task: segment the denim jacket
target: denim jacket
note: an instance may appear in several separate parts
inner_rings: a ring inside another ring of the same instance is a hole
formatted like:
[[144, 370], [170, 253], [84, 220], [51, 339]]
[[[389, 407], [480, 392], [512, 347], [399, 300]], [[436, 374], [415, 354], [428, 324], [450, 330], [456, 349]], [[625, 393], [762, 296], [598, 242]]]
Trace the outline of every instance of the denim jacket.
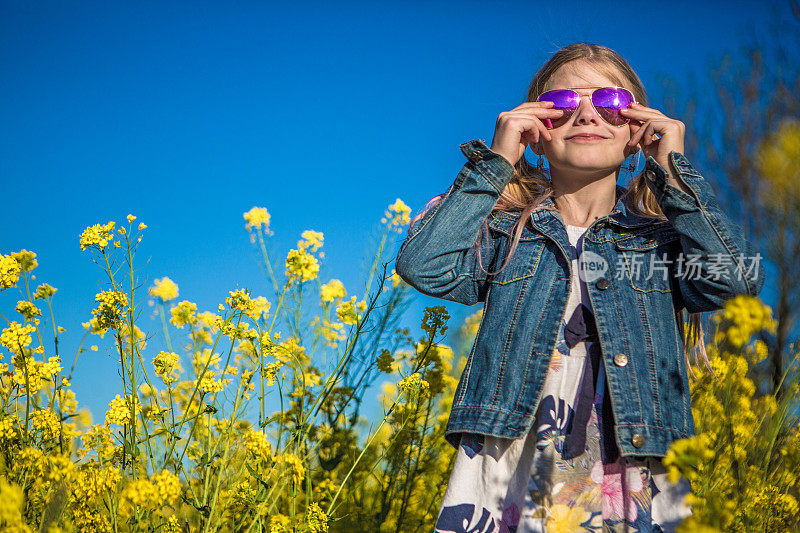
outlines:
[[[764, 266], [740, 227], [724, 214], [710, 185], [682, 154], [673, 150], [668, 158], [692, 195], [668, 184], [668, 173], [652, 156], [647, 158], [643, 176], [667, 220], [641, 217], [628, 209], [620, 196], [627, 189], [616, 185], [617, 202], [611, 213], [594, 221], [584, 234], [580, 257], [593, 257], [597, 272], [583, 269], [596, 323], [615, 424], [615, 439], [622, 456], [664, 456], [672, 441], [695, 434], [682, 338], [684, 309], [691, 313], [719, 310], [727, 299], [743, 294], [758, 295], [764, 283]], [[522, 438], [532, 427], [570, 289], [571, 269], [570, 242], [560, 213], [537, 208], [525, 225], [513, 257], [502, 272], [490, 276], [480, 268], [472, 248], [486, 219], [491, 237], [480, 241], [480, 252], [484, 269], [495, 273], [505, 259], [518, 213], [493, 211], [500, 194], [513, 175], [513, 166], [502, 156], [490, 150], [483, 140], [473, 140], [459, 146], [468, 160], [443, 198], [412, 226], [397, 255], [394, 268], [400, 277], [423, 294], [469, 305], [484, 302], [484, 314], [455, 393], [444, 438], [456, 449], [463, 431], [510, 438]]]

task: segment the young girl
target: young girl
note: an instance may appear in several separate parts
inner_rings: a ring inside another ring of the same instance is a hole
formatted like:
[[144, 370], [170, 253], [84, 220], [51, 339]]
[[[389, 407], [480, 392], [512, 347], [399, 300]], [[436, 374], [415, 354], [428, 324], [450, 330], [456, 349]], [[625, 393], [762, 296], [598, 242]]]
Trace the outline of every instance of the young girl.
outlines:
[[[579, 43], [564, 47], [545, 63], [531, 81], [526, 102], [499, 116], [490, 149], [479, 139], [460, 146], [468, 160], [447, 192], [433, 199], [413, 221], [396, 259], [396, 271], [406, 282], [425, 294], [469, 305], [485, 302], [481, 325], [455, 393], [445, 438], [458, 451], [436, 524], [437, 532], [671, 531], [691, 512], [683, 497], [691, 490], [686, 480], [670, 484], [661, 461], [672, 441], [694, 435], [688, 380], [688, 351], [705, 354], [698, 313], [720, 309], [726, 300], [738, 294], [759, 294], [765, 272], [741, 230], [721, 209], [709, 184], [683, 155], [685, 124], [647, 106], [643, 84], [625, 60], [604, 46]], [[646, 158], [645, 168], [625, 188], [616, 185], [623, 162], [641, 149]], [[539, 164], [532, 168], [522, 155], [528, 146], [539, 156]], [[684, 311], [689, 312], [689, 327], [684, 335]]]

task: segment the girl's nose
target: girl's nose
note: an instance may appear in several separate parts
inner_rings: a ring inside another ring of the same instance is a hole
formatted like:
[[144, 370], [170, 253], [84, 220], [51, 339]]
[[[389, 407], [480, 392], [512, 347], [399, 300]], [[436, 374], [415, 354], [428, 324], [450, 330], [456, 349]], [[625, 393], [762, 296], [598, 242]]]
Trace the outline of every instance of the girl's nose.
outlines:
[[575, 112], [576, 117], [576, 122], [583, 123], [594, 121], [598, 124], [601, 119], [591, 103], [591, 95], [583, 95], [579, 105]]

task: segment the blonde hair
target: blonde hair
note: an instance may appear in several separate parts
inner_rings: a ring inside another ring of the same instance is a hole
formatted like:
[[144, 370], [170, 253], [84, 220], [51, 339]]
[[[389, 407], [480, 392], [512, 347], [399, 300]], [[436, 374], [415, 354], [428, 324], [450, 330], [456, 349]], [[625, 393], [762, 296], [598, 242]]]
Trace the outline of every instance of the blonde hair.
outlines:
[[[548, 89], [548, 84], [555, 71], [564, 66], [573, 67], [577, 61], [587, 63], [618, 85], [631, 91], [637, 101], [646, 106], [647, 96], [642, 82], [626, 60], [613, 50], [605, 46], [580, 42], [566, 46], [559, 50], [545, 62], [530, 82], [527, 92], [527, 101], [532, 102]], [[514, 166], [514, 175], [501, 193], [493, 211], [519, 212], [520, 216], [514, 226], [511, 246], [501, 267], [497, 272], [490, 273], [484, 269], [479, 251], [481, 238], [489, 238], [488, 220], [484, 221], [473, 249], [478, 259], [479, 268], [491, 275], [501, 272], [507, 265], [516, 248], [525, 223], [535, 209], [547, 209], [558, 211], [557, 207], [542, 205], [545, 199], [552, 196], [554, 192], [548, 170], [532, 167], [523, 155]], [[640, 172], [629, 180], [625, 192], [620, 199], [624, 202], [626, 209], [640, 216], [660, 221], [666, 218]], [[684, 357], [689, 374], [696, 378], [689, 362], [689, 352], [694, 352], [695, 362], [699, 367], [698, 352], [709, 371], [711, 370], [705, 347], [702, 322], [702, 313], [688, 313], [688, 327], [684, 332], [683, 313], [678, 322], [684, 349]], [[443, 193], [431, 199], [420, 213], [410, 221], [409, 234], [412, 225], [443, 198]]]

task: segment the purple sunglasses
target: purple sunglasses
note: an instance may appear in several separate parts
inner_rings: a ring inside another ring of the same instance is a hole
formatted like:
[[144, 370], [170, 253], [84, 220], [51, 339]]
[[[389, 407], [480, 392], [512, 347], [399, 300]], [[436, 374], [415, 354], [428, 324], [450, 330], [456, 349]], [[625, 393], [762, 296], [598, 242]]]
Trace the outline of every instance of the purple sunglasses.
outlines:
[[[588, 89], [594, 89], [591, 94], [591, 101], [594, 108], [605, 121], [614, 126], [621, 126], [630, 122], [630, 118], [622, 116], [621, 110], [630, 107], [631, 104], [636, 102], [632, 93], [625, 88], [614, 86], [612, 87], [584, 87]], [[557, 128], [565, 124], [576, 110], [582, 98], [576, 91], [569, 89], [560, 89], [545, 92], [538, 97], [537, 101], [550, 101], [554, 103], [553, 109], [564, 109], [564, 114], [560, 117], [552, 119], [548, 118], [542, 121], [548, 129]]]

